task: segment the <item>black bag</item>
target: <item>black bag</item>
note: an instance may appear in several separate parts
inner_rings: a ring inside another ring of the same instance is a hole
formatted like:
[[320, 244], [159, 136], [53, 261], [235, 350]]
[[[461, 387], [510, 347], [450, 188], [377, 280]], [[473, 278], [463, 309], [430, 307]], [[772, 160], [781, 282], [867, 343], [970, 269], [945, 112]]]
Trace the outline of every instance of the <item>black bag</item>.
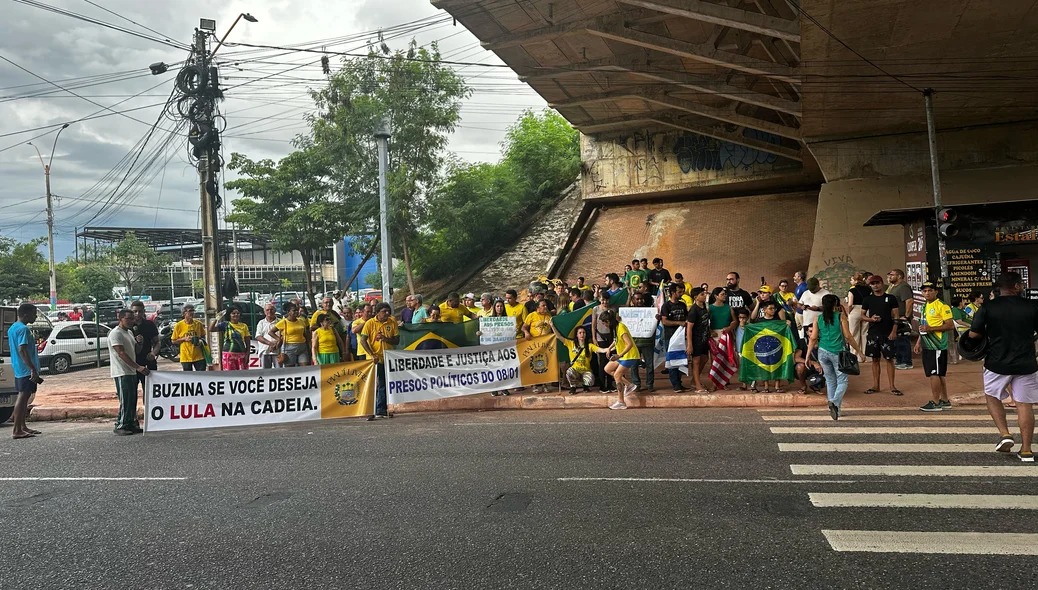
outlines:
[[845, 349], [838, 354], [838, 370], [843, 373], [849, 375], [860, 375], [860, 369], [858, 359], [855, 353], [849, 350]]

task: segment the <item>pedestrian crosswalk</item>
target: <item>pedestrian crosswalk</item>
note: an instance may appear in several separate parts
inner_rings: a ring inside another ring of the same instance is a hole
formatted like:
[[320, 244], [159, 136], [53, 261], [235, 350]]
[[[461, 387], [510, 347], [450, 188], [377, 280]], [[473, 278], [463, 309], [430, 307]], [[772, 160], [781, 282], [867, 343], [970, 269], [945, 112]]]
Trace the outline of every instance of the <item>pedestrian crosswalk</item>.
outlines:
[[[994, 453], [996, 431], [983, 407], [922, 415], [913, 408], [883, 408], [849, 411], [835, 423], [824, 409], [812, 408], [782, 410], [761, 408], [760, 415], [774, 437], [779, 452], [792, 459], [788, 467], [793, 477], [857, 477], [861, 487], [844, 491], [804, 486], [804, 494], [828, 526], [819, 530], [833, 551], [922, 554], [1007, 555], [1038, 555], [1038, 514], [1038, 495], [1025, 493], [1033, 489], [1038, 473], [1036, 465], [1017, 463], [1014, 455]], [[839, 528], [840, 521], [861, 524], [861, 514], [889, 510], [898, 530], [861, 530], [851, 527]], [[1034, 522], [1031, 532], [999, 532], [995, 516], [1023, 510], [1020, 522]], [[927, 517], [941, 510], [967, 511], [975, 516], [960, 530], [920, 530], [966, 519]]]

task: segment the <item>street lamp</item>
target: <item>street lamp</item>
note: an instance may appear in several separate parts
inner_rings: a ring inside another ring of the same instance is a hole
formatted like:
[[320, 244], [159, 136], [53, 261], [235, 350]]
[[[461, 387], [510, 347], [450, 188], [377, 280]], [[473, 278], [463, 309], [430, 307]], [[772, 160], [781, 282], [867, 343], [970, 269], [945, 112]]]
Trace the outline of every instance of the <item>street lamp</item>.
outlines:
[[212, 52], [211, 55], [215, 55], [231, 32], [239, 21], [244, 18], [247, 22], [255, 23], [259, 21], [255, 17], [248, 13], [240, 13], [223, 37], [221, 38]]
[[50, 182], [50, 173], [57, 142], [63, 130], [69, 127], [70, 123], [65, 123], [58, 132], [52, 145], [52, 149], [48, 162], [44, 164], [42, 156], [37, 146], [28, 141], [28, 144], [35, 148], [44, 169], [45, 175], [47, 214], [48, 238], [50, 305], [51, 312], [55, 310], [57, 301], [56, 292], [55, 259], [53, 226], [54, 224], [52, 198]]

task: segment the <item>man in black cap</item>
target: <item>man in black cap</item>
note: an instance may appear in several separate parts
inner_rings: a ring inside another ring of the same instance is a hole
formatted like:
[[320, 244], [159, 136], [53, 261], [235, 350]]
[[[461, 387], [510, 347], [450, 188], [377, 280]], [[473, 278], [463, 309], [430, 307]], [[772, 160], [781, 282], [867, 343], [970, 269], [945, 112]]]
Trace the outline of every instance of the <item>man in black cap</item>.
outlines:
[[1038, 327], [1038, 305], [1020, 296], [1023, 289], [1021, 276], [1015, 272], [1006, 272], [1001, 275], [996, 283], [1001, 295], [978, 309], [968, 332], [970, 338], [987, 337], [988, 350], [984, 363], [984, 387], [988, 410], [999, 430], [1000, 438], [996, 446], [998, 452], [1011, 452], [1015, 442], [1009, 431], [1003, 402], [1011, 393], [1016, 403], [1019, 428], [1021, 432], [1021, 447], [1017, 457], [1023, 462], [1035, 462], [1031, 446], [1034, 429], [1033, 403], [1038, 403], [1038, 362], [1035, 358], [1033, 343]]
[[935, 283], [927, 281], [922, 284], [921, 291], [926, 301], [921, 314], [919, 325], [920, 336], [914, 347], [914, 352], [921, 355], [925, 374], [930, 378], [932, 400], [920, 408], [923, 412], [934, 412], [952, 408], [947, 393], [946, 376], [948, 361], [948, 349], [951, 338], [951, 332], [954, 328], [951, 308], [937, 297], [939, 293]]

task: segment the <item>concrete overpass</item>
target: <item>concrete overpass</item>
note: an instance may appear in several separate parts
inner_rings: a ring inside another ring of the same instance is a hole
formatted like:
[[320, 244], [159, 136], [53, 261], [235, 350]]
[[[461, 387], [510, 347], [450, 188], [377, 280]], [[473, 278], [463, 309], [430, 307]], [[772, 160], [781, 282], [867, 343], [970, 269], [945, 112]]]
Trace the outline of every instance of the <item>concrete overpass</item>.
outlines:
[[[433, 0], [434, 5], [449, 12], [582, 132], [582, 198], [596, 211], [571, 237], [582, 236], [562, 260], [559, 275], [571, 268], [588, 275], [615, 269], [633, 256], [660, 256], [692, 281], [718, 284], [729, 269], [773, 281], [801, 268], [836, 284], [858, 267], [877, 272], [905, 266], [907, 231], [900, 226], [864, 226], [877, 212], [925, 207], [932, 202], [923, 89], [934, 88], [940, 164], [945, 203], [958, 204], [1031, 200], [1038, 176], [1034, 143], [1038, 104], [1034, 97], [1038, 60], [1038, 9], [1034, 0], [799, 0], [590, 0]], [[1006, 255], [1038, 260], [1028, 245]]]

